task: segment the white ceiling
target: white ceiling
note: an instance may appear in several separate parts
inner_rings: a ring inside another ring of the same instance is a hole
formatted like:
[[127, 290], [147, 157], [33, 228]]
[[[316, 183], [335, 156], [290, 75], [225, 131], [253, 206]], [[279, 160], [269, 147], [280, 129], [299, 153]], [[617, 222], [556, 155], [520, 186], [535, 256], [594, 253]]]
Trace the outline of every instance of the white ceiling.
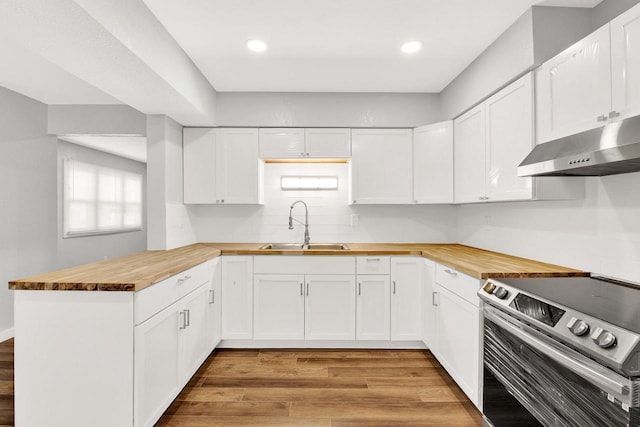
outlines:
[[58, 135], [58, 139], [84, 146], [141, 162], [145, 164], [147, 160], [146, 137], [131, 135]]
[[[439, 92], [524, 12], [534, 4], [593, 7], [599, 0], [185, 0], [0, 0], [0, 85], [48, 104], [127, 104], [145, 114], [164, 114], [185, 125], [206, 126], [215, 124], [216, 91], [266, 91], [357, 92]], [[424, 49], [413, 57], [399, 52], [400, 43], [412, 39], [424, 41]], [[244, 47], [248, 38], [261, 38], [270, 45], [264, 54], [251, 53]]]
[[[185, 2], [170, 0], [144, 0], [150, 9], [218, 91], [357, 92], [439, 92], [521, 15], [532, 5], [542, 5], [592, 7], [601, 0], [290, 0], [192, 0]], [[411, 56], [401, 53], [399, 47], [403, 42], [417, 39], [425, 43], [421, 52]], [[250, 52], [245, 47], [246, 40], [259, 38], [268, 44], [268, 51], [258, 54]]]

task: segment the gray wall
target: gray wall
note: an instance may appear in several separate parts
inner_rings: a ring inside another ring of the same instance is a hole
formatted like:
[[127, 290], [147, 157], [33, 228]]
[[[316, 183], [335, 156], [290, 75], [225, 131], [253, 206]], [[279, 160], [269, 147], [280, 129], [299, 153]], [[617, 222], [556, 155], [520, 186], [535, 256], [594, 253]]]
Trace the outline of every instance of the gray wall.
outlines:
[[441, 117], [440, 112], [439, 94], [395, 93], [271, 93], [241, 92], [218, 92], [217, 101], [217, 126], [315, 127], [414, 127], [439, 121]]
[[[63, 210], [62, 198], [63, 194], [63, 159], [67, 158], [75, 160], [136, 173], [143, 175], [143, 182], [146, 175], [146, 165], [142, 163], [63, 141], [58, 141], [58, 219], [57, 223], [58, 231], [57, 247], [58, 269], [102, 260], [106, 257], [110, 259], [115, 257], [146, 250], [147, 238], [146, 223], [143, 219], [142, 230], [122, 233], [91, 236], [81, 236], [69, 238], [62, 238]], [[147, 216], [143, 213], [143, 218]]]
[[605, 0], [592, 9], [591, 18], [592, 31], [600, 27], [631, 7], [640, 2], [640, 0]]
[[47, 135], [47, 109], [46, 105], [4, 88], [0, 87], [0, 181], [3, 187], [0, 193], [0, 276], [0, 339], [9, 337], [4, 335], [13, 325], [13, 295], [6, 285], [9, 280], [45, 272], [55, 269], [57, 264], [56, 247], [56, 140]]
[[107, 135], [111, 134], [141, 136], [146, 135], [146, 115], [126, 105], [48, 105], [48, 132], [55, 135], [74, 134], [84, 134]]

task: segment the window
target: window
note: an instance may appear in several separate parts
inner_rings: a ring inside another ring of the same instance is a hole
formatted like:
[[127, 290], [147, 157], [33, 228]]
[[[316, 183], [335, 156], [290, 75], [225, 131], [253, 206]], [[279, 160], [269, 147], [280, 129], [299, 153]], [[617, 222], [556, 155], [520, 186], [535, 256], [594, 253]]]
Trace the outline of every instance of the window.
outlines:
[[142, 227], [142, 175], [66, 159], [64, 163], [64, 199], [63, 216], [64, 220], [63, 237], [71, 237], [92, 234], [102, 234], [138, 230]]

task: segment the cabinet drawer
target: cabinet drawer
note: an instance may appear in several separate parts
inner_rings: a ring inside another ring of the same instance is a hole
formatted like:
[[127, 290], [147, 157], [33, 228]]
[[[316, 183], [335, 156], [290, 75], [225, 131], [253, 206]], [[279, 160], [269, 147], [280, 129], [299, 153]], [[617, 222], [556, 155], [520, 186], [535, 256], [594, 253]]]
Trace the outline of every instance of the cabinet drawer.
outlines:
[[135, 325], [139, 324], [205, 283], [210, 280], [212, 261], [207, 261], [175, 275], [135, 293]]
[[357, 258], [356, 264], [357, 266], [357, 274], [390, 274], [390, 257], [386, 256], [381, 257], [371, 256], [362, 256]]
[[458, 271], [456, 269], [439, 264], [436, 264], [436, 282], [443, 287], [461, 297], [470, 303], [476, 306], [479, 306], [479, 299], [477, 296], [477, 292], [481, 285], [481, 280], [472, 277]]
[[354, 275], [356, 271], [355, 257], [351, 256], [273, 256], [254, 256], [254, 274], [345, 274]]

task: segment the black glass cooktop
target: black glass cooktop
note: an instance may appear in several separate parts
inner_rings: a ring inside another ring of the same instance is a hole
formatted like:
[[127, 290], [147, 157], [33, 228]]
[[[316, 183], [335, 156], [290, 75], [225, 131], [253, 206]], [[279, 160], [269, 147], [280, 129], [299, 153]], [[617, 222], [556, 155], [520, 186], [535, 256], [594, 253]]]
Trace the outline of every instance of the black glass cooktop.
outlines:
[[593, 277], [576, 277], [574, 278], [531, 278], [497, 279], [497, 281], [545, 299], [565, 306], [640, 334], [640, 285], [627, 283], [607, 281]]

